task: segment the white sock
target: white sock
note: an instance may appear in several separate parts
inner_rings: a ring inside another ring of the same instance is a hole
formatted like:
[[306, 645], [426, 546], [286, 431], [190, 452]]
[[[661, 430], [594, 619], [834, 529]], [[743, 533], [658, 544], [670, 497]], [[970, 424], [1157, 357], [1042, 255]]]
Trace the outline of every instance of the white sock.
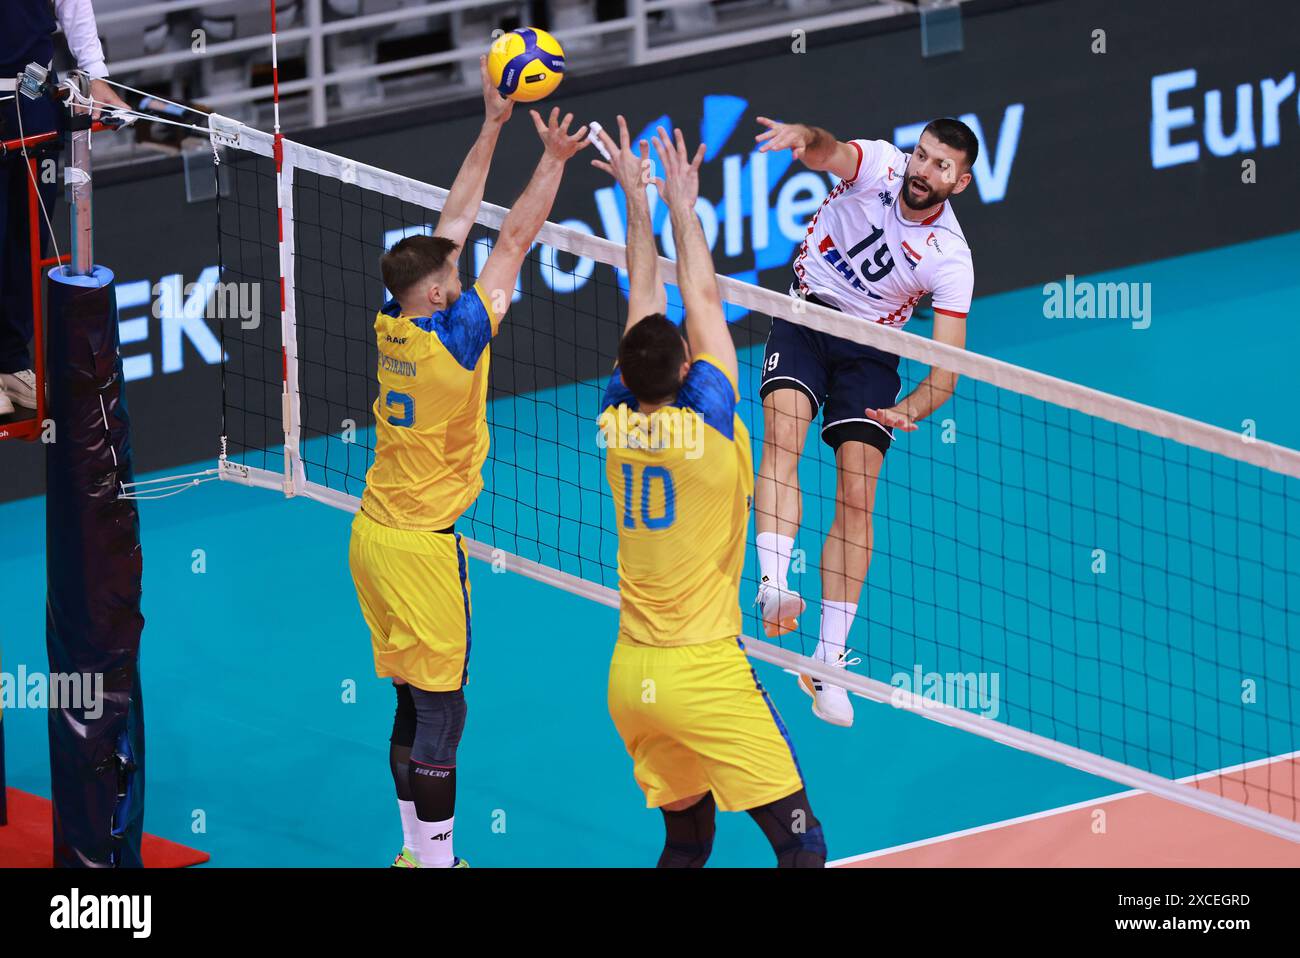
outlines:
[[413, 853], [418, 839], [416, 828], [418, 819], [413, 801], [404, 801], [399, 799], [398, 802], [403, 834], [403, 847]]
[[825, 662], [835, 662], [846, 649], [847, 638], [858, 607], [858, 603], [852, 603], [823, 600], [822, 607], [819, 642], [813, 658]]
[[450, 868], [454, 863], [453, 844], [452, 837], [454, 817], [440, 822], [428, 822], [417, 819], [415, 823], [415, 845], [411, 848], [421, 868]]
[[793, 537], [767, 532], [757, 534], [756, 540], [762, 577], [783, 590], [787, 587], [787, 578], [794, 542]]

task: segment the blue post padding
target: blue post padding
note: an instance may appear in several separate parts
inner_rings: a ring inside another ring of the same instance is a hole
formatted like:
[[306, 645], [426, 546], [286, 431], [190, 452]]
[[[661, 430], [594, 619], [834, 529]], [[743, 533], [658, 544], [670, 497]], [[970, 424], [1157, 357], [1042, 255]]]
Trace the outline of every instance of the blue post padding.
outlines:
[[120, 485], [133, 480], [129, 420], [123, 386], [113, 272], [98, 266], [90, 277], [66, 275], [58, 266], [49, 273], [47, 336], [48, 417], [53, 421], [53, 441], [47, 443], [47, 646], [52, 677], [80, 677], [78, 682], [63, 684], [90, 692], [82, 701], [50, 700], [49, 724], [55, 865], [88, 867], [139, 866], [144, 804], [144, 719], [138, 663], [143, 619], [140, 608], [142, 561], [137, 508], [133, 500], [119, 498]]

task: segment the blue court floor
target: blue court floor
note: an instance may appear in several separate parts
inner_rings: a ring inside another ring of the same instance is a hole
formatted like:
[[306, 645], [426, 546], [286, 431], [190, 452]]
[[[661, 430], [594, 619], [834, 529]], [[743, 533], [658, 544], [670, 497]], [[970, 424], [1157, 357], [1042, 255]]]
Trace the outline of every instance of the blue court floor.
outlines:
[[[143, 669], [148, 741], [147, 831], [209, 852], [216, 866], [384, 866], [401, 846], [387, 759], [393, 689], [375, 678], [345, 559], [350, 515], [306, 501], [285, 501], [274, 493], [210, 483], [178, 497], [140, 504], [145, 560]], [[476, 866], [627, 866], [653, 863], [661, 846], [660, 816], [646, 809], [606, 710], [605, 685], [616, 612], [476, 561], [472, 566], [474, 637], [468, 723], [460, 754], [456, 849]], [[978, 299], [970, 313], [970, 349], [1233, 429], [1254, 419], [1260, 438], [1300, 448], [1300, 423], [1288, 398], [1300, 341], [1296, 310], [1300, 232], [1086, 279], [1151, 283], [1154, 322], [1140, 331], [1121, 320], [1045, 320], [1040, 287]], [[850, 731], [817, 722], [791, 677], [760, 662], [757, 667], [789, 729], [834, 859], [1116, 793], [1123, 787], [888, 707], [855, 700], [858, 720]], [[32, 499], [0, 505], [0, 576], [11, 598], [0, 633], [3, 670], [45, 668], [43, 500]], [[45, 713], [19, 709], [5, 713], [10, 786], [48, 796]], [[712, 862], [717, 865], [768, 865], [771, 851], [746, 816], [722, 816]]]

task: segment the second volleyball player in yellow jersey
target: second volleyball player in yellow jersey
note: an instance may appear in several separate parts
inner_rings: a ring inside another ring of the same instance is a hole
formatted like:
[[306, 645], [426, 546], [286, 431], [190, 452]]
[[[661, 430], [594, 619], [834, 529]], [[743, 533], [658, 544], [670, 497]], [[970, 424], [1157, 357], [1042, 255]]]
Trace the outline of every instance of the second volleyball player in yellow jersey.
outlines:
[[665, 314], [666, 296], [659, 274], [645, 187], [650, 162], [645, 140], [639, 157], [631, 151], [625, 119], [618, 117], [620, 143], [600, 134], [611, 161], [593, 163], [615, 176], [627, 197], [629, 318], [600, 418], [619, 539], [620, 626], [609, 675], [608, 704], [649, 807], [662, 809], [666, 834], [660, 867], [702, 867], [711, 852], [716, 808], [747, 811], [761, 827], [782, 866], [823, 867], [827, 853], [821, 827], [812, 812], [786, 727], [750, 665], [742, 646], [739, 588], [753, 484], [749, 433], [738, 415], [737, 358], [724, 315], [709, 248], [695, 210], [703, 146], [689, 158], [680, 129], [672, 142], [661, 128], [654, 143], [665, 173], [656, 185], [670, 212], [688, 340]]
[[476, 219], [498, 132], [512, 106], [498, 95], [480, 62], [487, 120], [451, 188], [433, 236], [410, 236], [395, 244], [381, 259], [382, 278], [392, 297], [374, 320], [378, 352], [375, 456], [352, 530], [349, 561], [360, 606], [371, 635], [376, 673], [395, 681], [398, 702], [390, 744], [390, 762], [403, 823], [404, 846], [395, 867], [453, 867], [465, 864], [453, 854], [456, 754], [466, 715], [464, 691], [471, 643], [471, 610], [467, 555], [453, 525], [482, 489], [481, 471], [489, 446], [486, 412], [490, 343], [510, 302], [522, 262], [551, 209], [567, 160], [586, 145], [586, 127], [569, 134], [572, 118], [553, 110], [547, 123], [535, 111], [531, 114], [545, 150], [529, 183], [502, 223], [498, 238], [472, 290], [462, 292], [457, 257]]

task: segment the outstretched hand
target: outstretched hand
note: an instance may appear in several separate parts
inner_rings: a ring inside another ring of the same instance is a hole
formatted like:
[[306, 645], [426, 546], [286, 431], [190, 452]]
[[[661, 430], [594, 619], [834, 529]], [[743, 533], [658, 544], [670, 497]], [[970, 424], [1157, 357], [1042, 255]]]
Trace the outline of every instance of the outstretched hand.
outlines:
[[548, 155], [565, 162], [588, 145], [586, 125], [581, 126], [575, 133], [569, 134], [568, 128], [573, 119], [573, 113], [566, 113], [562, 122], [559, 122], [559, 107], [552, 109], [548, 121], [543, 122], [541, 115], [535, 110], [530, 110], [530, 114]]
[[631, 195], [653, 181], [653, 164], [649, 157], [649, 145], [646, 139], [639, 140], [639, 154], [632, 151], [626, 121], [623, 115], [618, 115], [619, 143], [615, 143], [605, 130], [601, 129], [597, 135], [611, 159], [607, 162], [601, 159], [592, 159], [592, 166], [611, 174], [627, 195]]
[[766, 132], [757, 135], [754, 140], [762, 144], [758, 152], [766, 152], [791, 149], [794, 160], [800, 160], [811, 139], [809, 128], [801, 124], [787, 124], [761, 116], [756, 118], [758, 123], [768, 128]]
[[917, 430], [918, 426], [915, 419], [900, 407], [896, 406], [891, 408], [881, 409], [865, 409], [864, 413], [867, 417], [888, 428], [893, 428], [908, 432]]
[[487, 66], [487, 58], [485, 54], [479, 58], [479, 63], [483, 96], [485, 107], [485, 118], [489, 123], [504, 124], [512, 114], [514, 102], [506, 97], [502, 96], [490, 79]]
[[657, 127], [654, 145], [664, 171], [664, 177], [655, 179], [660, 195], [668, 204], [670, 209], [687, 210], [693, 211], [698, 197], [698, 173], [706, 151], [706, 146], [702, 142], [692, 158], [688, 154], [681, 129], [674, 129], [675, 140], [670, 140], [668, 134], [662, 127]]

